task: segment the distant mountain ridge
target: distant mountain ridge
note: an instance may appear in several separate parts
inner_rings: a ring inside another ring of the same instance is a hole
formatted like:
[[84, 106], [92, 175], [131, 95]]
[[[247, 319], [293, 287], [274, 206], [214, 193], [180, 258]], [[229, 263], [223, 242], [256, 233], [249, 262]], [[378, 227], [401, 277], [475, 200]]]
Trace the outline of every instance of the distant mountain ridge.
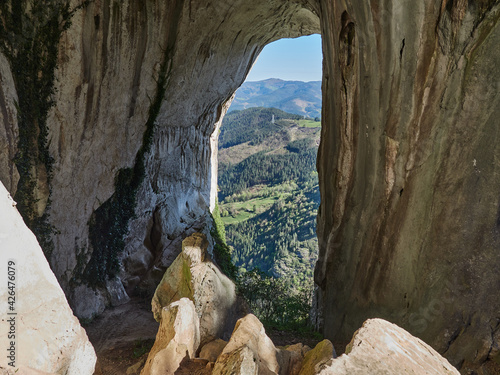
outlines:
[[291, 113], [313, 118], [321, 116], [322, 95], [321, 90], [321, 81], [301, 82], [303, 81], [288, 81], [273, 78], [255, 82], [245, 82], [236, 92], [235, 98], [229, 110], [241, 110], [253, 107], [273, 107]]

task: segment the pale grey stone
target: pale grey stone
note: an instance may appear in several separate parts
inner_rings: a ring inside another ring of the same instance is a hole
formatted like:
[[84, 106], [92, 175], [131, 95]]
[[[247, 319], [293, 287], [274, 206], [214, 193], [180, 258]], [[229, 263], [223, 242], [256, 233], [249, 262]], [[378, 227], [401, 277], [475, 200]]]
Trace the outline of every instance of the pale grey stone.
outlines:
[[[4, 284], [0, 289], [0, 299], [4, 304], [2, 312], [2, 330], [0, 334], [0, 343], [3, 349], [0, 358], [0, 368], [8, 369], [12, 359], [8, 358], [8, 350], [14, 340], [15, 354], [15, 366], [12, 373], [30, 374], [93, 375], [96, 358], [94, 350], [78, 320], [73, 314], [63, 293], [33, 233], [26, 227], [21, 216], [15, 207], [6, 188], [0, 182], [0, 274]], [[14, 319], [13, 329], [11, 332], [9, 319]], [[13, 304], [8, 304], [9, 297], [13, 297]], [[12, 283], [13, 288], [9, 288], [8, 281]], [[17, 315], [7, 315], [10, 311]], [[8, 337], [14, 333], [15, 337]]]
[[396, 325], [381, 319], [371, 319], [366, 321], [356, 333], [346, 349], [346, 353], [330, 362], [328, 366], [323, 366], [316, 374], [327, 375], [346, 375], [350, 374], [365, 375], [429, 374], [442, 375], [456, 375], [460, 374], [449, 362], [423, 341], [411, 335], [406, 331]]
[[162, 315], [161, 322], [155, 342], [149, 354], [143, 369], [140, 375], [173, 375], [178, 368], [180, 363], [185, 357], [194, 358], [200, 342], [199, 320], [192, 301], [187, 298], [183, 298], [162, 309]]

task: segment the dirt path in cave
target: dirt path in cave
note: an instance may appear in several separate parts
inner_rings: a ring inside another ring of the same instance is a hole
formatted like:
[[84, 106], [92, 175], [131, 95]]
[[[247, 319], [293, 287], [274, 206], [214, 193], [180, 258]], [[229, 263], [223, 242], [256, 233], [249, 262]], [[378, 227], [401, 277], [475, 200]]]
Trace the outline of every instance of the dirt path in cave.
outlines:
[[125, 375], [130, 367], [136, 365], [137, 371], [129, 371], [129, 375], [139, 374], [141, 368], [147, 357], [148, 352], [154, 341], [159, 325], [153, 318], [150, 301], [142, 299], [134, 299], [123, 305], [108, 309], [102, 314], [85, 327], [88, 336], [95, 349], [98, 358], [95, 375]]

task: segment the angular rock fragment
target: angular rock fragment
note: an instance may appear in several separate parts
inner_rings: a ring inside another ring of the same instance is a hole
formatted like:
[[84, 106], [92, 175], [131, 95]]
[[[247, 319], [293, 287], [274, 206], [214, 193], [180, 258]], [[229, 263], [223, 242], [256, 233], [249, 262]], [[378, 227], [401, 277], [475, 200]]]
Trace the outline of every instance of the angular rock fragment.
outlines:
[[213, 374], [280, 374], [280, 368], [278, 360], [278, 351], [270, 339], [266, 334], [262, 324], [253, 314], [249, 314], [237, 322], [231, 338], [219, 357], [214, 368]]
[[143, 369], [141, 375], [160, 375], [174, 374], [182, 360], [187, 356], [193, 358], [199, 346], [200, 341], [199, 320], [192, 301], [186, 298], [183, 298], [162, 309], [161, 324], [154, 344], [149, 354]]
[[329, 340], [325, 339], [316, 345], [314, 349], [310, 350], [305, 356], [301, 366], [299, 374], [304, 375], [318, 374], [324, 368], [335, 358], [336, 354], [334, 348], [332, 344]]
[[459, 373], [450, 363], [427, 344], [396, 325], [381, 319], [369, 319], [363, 325], [355, 334], [346, 349], [347, 353], [332, 361], [329, 366], [316, 373], [324, 375], [340, 375], [357, 374], [361, 375], [416, 374], [451, 375], [459, 375]]
[[244, 304], [236, 294], [235, 284], [217, 268], [210, 260], [207, 252], [208, 242], [205, 236], [199, 233], [194, 233], [183, 241], [181, 253], [167, 270], [157, 288], [152, 301], [152, 308], [156, 321], [160, 320], [162, 307], [183, 297], [193, 300], [200, 320], [201, 344], [206, 343], [218, 338], [228, 338], [237, 320], [242, 314], [241, 310]]
[[268, 374], [275, 374], [267, 369], [259, 370], [258, 360], [256, 357], [254, 352], [247, 346], [242, 346], [229, 353], [226, 354], [219, 359], [216, 363], [213, 370], [212, 375], [247, 375]]
[[298, 344], [291, 345], [279, 351], [279, 355], [278, 355], [280, 367], [280, 371], [282, 374], [293, 375], [299, 375], [305, 355], [312, 349], [307, 346], [300, 343], [296, 343]]

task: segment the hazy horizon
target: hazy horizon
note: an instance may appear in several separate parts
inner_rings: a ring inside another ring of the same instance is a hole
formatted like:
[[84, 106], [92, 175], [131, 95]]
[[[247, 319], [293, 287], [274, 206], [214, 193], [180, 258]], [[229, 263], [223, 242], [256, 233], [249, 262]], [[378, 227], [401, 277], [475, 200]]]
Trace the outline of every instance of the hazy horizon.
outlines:
[[317, 82], [321, 82], [322, 80], [322, 79], [307, 81], [299, 80], [295, 79], [291, 80], [287, 79], [283, 79], [274, 77], [270, 77], [270, 78], [263, 79], [255, 81], [253, 80], [251, 81], [247, 79], [246, 81], [245, 79], [245, 83], [250, 83], [261, 82], [271, 80], [276, 80], [290, 82], [301, 82], [306, 83]]

